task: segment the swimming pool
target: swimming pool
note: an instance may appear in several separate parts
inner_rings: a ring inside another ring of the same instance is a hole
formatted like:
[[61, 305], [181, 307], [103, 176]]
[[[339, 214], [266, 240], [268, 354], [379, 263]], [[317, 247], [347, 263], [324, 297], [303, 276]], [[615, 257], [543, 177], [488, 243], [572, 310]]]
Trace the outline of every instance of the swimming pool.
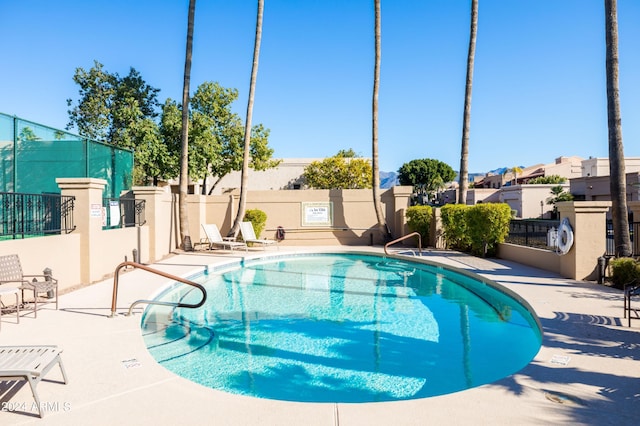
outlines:
[[[423, 261], [414, 261], [363, 254], [278, 255], [226, 265], [191, 279], [204, 285], [208, 294], [207, 303], [199, 309], [172, 309], [162, 306], [149, 306], [142, 319], [143, 336], [149, 351], [161, 365], [180, 376], [209, 387], [233, 393], [272, 399], [311, 402], [365, 402], [416, 399], [455, 392], [493, 382], [518, 371], [530, 362], [539, 350], [542, 338], [539, 322], [526, 303], [496, 284], [470, 274]], [[158, 299], [194, 303], [202, 296], [190, 287], [175, 284], [162, 293]]]

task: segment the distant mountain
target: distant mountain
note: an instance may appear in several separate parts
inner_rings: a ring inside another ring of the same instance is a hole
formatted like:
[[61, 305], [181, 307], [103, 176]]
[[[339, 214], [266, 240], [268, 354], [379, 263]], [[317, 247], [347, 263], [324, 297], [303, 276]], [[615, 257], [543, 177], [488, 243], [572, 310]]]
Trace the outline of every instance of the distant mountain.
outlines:
[[399, 185], [398, 174], [395, 172], [388, 172], [380, 171], [379, 176], [380, 174], [380, 187], [381, 189], [385, 189], [390, 188], [394, 186]]

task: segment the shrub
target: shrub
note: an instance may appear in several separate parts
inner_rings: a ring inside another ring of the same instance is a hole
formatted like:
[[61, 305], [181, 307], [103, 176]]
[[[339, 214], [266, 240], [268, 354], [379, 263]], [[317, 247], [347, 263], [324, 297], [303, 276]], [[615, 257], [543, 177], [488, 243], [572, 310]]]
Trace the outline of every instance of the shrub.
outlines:
[[631, 281], [640, 279], [640, 264], [632, 258], [616, 258], [611, 260], [609, 264], [612, 271], [611, 275], [613, 286], [616, 288], [622, 289], [624, 285], [630, 283]]
[[495, 255], [497, 244], [503, 242], [508, 234], [511, 217], [511, 209], [509, 205], [505, 203], [487, 203], [473, 206], [466, 211], [465, 218], [467, 222], [468, 235], [471, 241], [471, 250], [473, 254], [485, 257]]
[[407, 208], [406, 212], [407, 224], [410, 231], [419, 233], [421, 237], [423, 247], [428, 245], [431, 222], [433, 212], [431, 206], [412, 206]]
[[266, 213], [258, 209], [251, 209], [246, 211], [245, 215], [243, 220], [251, 222], [253, 226], [256, 236], [256, 238], [260, 238], [261, 233], [263, 230], [266, 224], [267, 217]]
[[471, 245], [471, 241], [468, 235], [467, 228], [467, 224], [465, 218], [465, 213], [470, 207], [463, 204], [446, 204], [441, 209], [441, 217], [443, 229], [443, 236], [447, 247], [453, 249], [463, 251], [468, 251]]

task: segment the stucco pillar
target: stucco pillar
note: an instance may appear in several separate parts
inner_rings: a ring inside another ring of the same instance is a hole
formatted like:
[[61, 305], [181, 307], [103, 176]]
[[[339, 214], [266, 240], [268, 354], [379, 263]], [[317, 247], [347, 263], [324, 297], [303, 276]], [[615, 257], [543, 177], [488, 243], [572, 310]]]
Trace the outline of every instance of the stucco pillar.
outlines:
[[172, 250], [171, 241], [171, 210], [172, 206], [171, 199], [171, 194], [162, 188], [150, 186], [137, 186], [132, 188], [135, 198], [145, 201], [145, 225], [149, 230], [148, 261], [153, 262], [159, 260]]
[[442, 249], [446, 248], [443, 236], [444, 231], [443, 228], [441, 216], [441, 212], [440, 208], [433, 208], [432, 213], [432, 217], [430, 227], [429, 240], [428, 244], [433, 247], [437, 249]]
[[97, 236], [102, 232], [103, 220], [103, 191], [107, 181], [103, 179], [91, 178], [57, 178], [56, 182], [61, 190], [61, 196], [75, 196], [73, 218], [76, 227], [75, 231], [81, 235], [80, 242], [80, 278], [82, 283], [89, 283], [102, 277], [98, 261], [101, 251]]
[[[407, 234], [405, 213], [410, 204], [410, 198], [413, 192], [413, 188], [410, 186], [395, 186], [391, 188], [394, 202], [393, 211], [394, 211], [393, 218], [393, 228], [391, 231], [394, 239]], [[390, 223], [389, 218], [387, 218], [387, 223]]]
[[604, 255], [606, 251], [606, 215], [611, 205], [610, 201], [577, 201], [573, 202], [560, 202], [556, 204], [561, 219], [568, 218], [574, 234], [574, 243], [569, 252], [561, 257], [560, 266], [560, 274], [564, 277], [579, 280], [596, 280], [598, 276], [597, 266], [599, 257]]

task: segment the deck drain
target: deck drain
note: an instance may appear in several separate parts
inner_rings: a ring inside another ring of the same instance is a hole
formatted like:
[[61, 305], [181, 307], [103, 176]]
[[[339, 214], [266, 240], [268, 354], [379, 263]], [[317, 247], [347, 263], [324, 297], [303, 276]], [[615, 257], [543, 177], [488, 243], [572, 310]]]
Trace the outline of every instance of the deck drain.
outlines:
[[582, 400], [574, 396], [569, 395], [565, 393], [552, 391], [544, 391], [545, 397], [550, 401], [561, 404], [574, 404], [584, 406], [586, 405]]
[[568, 365], [569, 362], [571, 358], [568, 356], [557, 355], [553, 355], [553, 356], [550, 361], [552, 364], [567, 365]]

